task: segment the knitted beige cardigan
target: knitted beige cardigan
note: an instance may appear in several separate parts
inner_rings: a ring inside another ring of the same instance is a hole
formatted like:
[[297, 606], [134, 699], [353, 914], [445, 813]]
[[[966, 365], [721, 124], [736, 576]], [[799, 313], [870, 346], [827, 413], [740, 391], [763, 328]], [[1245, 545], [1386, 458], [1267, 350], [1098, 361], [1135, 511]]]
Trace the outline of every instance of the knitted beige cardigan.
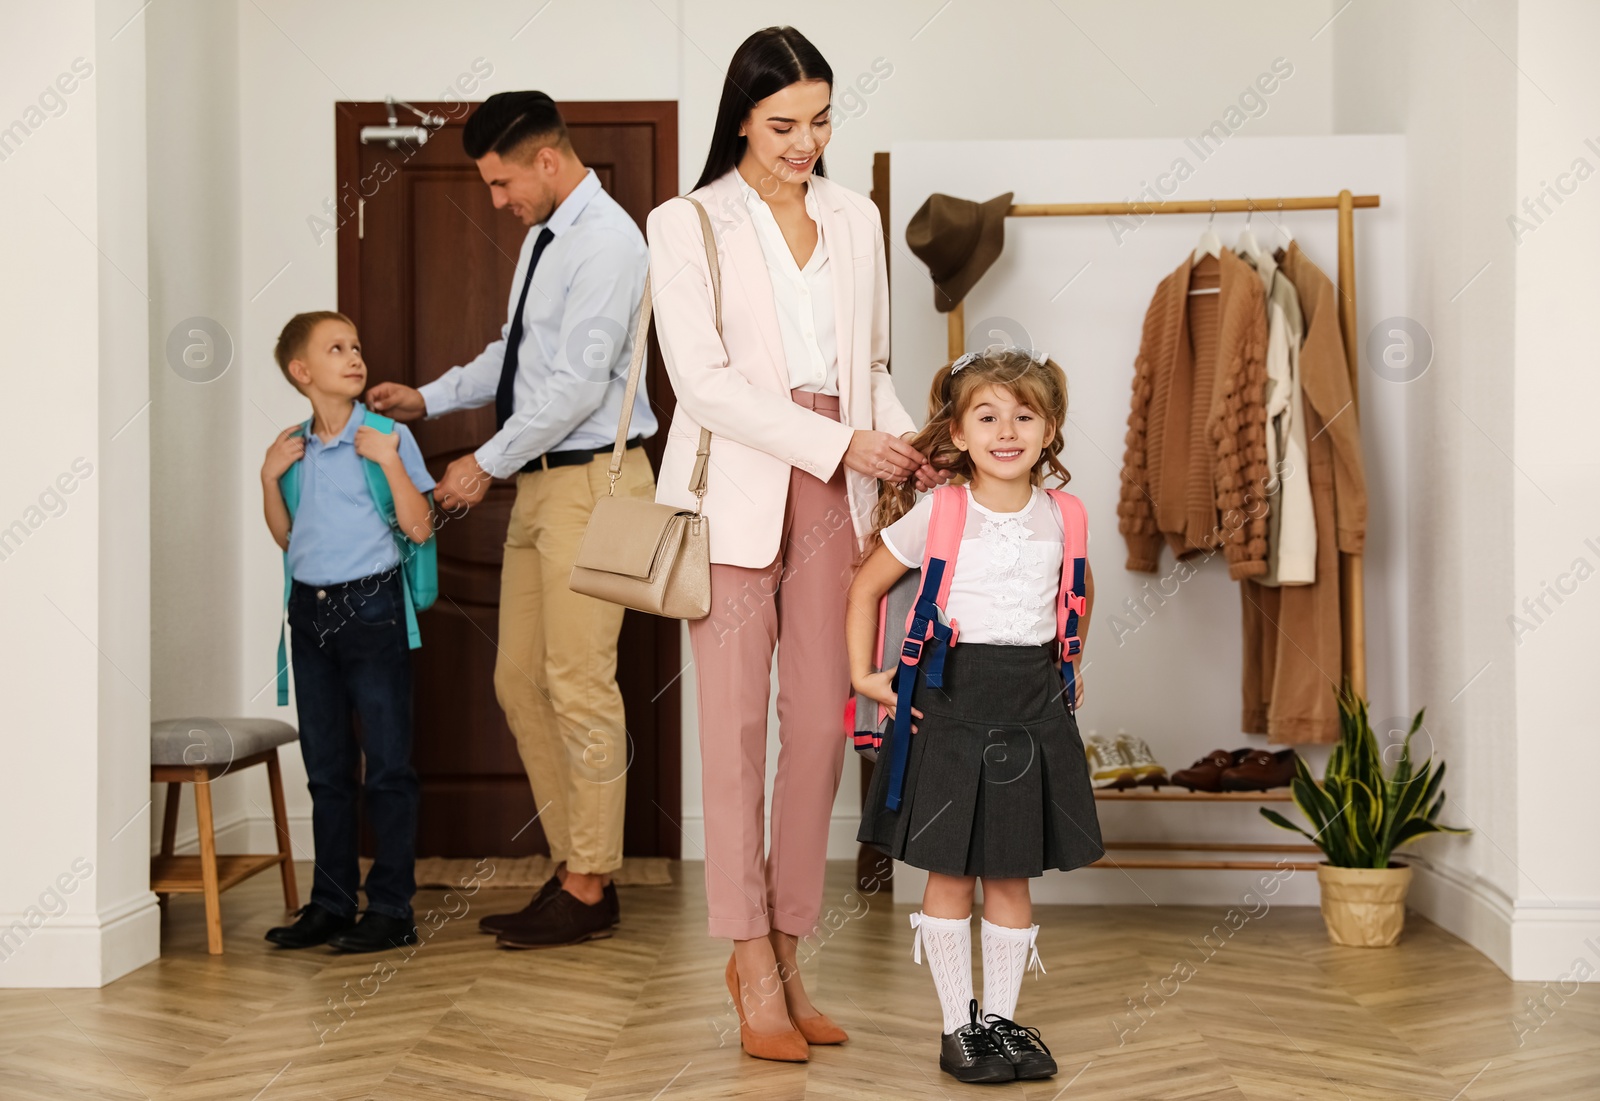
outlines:
[[1267, 568], [1267, 491], [1270, 486], [1266, 455], [1265, 357], [1267, 337], [1265, 297], [1258, 274], [1226, 248], [1216, 260], [1202, 259], [1198, 271], [1218, 286], [1215, 358], [1197, 362], [1193, 354], [1189, 289], [1197, 267], [1191, 254], [1161, 282], [1148, 308], [1135, 367], [1118, 513], [1120, 528], [1128, 547], [1127, 569], [1155, 573], [1163, 540], [1180, 556], [1223, 549], [1235, 580], [1261, 575]]

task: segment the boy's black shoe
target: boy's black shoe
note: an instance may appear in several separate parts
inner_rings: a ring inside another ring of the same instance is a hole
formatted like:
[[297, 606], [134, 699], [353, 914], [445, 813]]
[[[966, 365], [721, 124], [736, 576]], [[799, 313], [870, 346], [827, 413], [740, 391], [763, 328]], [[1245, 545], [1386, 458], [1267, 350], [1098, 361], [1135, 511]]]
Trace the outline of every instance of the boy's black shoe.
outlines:
[[594, 904], [586, 904], [567, 891], [560, 890], [524, 924], [517, 925], [499, 936], [497, 943], [501, 948], [530, 949], [575, 944], [590, 940], [610, 937], [616, 911], [607, 905], [605, 898]]
[[480, 919], [478, 927], [480, 932], [497, 936], [514, 926], [526, 924], [537, 910], [543, 906], [555, 893], [561, 890], [561, 879], [553, 874], [535, 894], [529, 904], [520, 911], [487, 915]]
[[1037, 1029], [1022, 1025], [996, 1014], [987, 1014], [985, 1021], [1001, 1050], [1014, 1067], [1016, 1079], [1041, 1079], [1051, 1077], [1057, 1073], [1057, 1065]]
[[969, 1006], [970, 1022], [951, 1033], [941, 1035], [940, 1068], [964, 1083], [995, 1083], [1014, 1080], [1017, 1076], [1016, 1069], [1002, 1048], [995, 1034], [979, 1022], [977, 999], [972, 999]]
[[293, 924], [269, 929], [264, 938], [284, 948], [295, 949], [321, 945], [326, 943], [334, 936], [351, 928], [356, 918], [337, 915], [311, 902], [296, 912], [297, 920]]
[[363, 913], [355, 926], [330, 938], [328, 944], [339, 951], [349, 953], [367, 953], [419, 944], [420, 938], [412, 921], [399, 919], [371, 910]]

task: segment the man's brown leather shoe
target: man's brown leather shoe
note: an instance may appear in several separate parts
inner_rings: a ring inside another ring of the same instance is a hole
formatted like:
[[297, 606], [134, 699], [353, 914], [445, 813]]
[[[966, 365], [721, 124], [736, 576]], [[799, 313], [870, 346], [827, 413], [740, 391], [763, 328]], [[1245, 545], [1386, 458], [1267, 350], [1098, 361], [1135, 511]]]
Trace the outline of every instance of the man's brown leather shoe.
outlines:
[[1221, 779], [1223, 771], [1237, 765], [1251, 751], [1247, 747], [1230, 751], [1219, 749], [1213, 751], [1187, 768], [1175, 771], [1171, 777], [1173, 783], [1193, 791], [1218, 792], [1222, 790]]
[[613, 935], [609, 911], [603, 899], [593, 904], [586, 904], [564, 889], [556, 892], [533, 916], [527, 923], [514, 925], [498, 936], [497, 945], [502, 948], [533, 949], [575, 944], [594, 939], [608, 938]]
[[558, 876], [552, 875], [535, 894], [529, 904], [520, 911], [486, 915], [480, 920], [478, 928], [481, 933], [498, 936], [513, 925], [524, 923], [531, 920], [536, 911], [544, 905], [557, 891], [561, 890], [561, 882]]
[[1287, 786], [1296, 774], [1296, 752], [1292, 749], [1285, 749], [1275, 753], [1262, 750], [1252, 750], [1236, 765], [1223, 771], [1221, 775], [1221, 786], [1224, 791], [1258, 791]]

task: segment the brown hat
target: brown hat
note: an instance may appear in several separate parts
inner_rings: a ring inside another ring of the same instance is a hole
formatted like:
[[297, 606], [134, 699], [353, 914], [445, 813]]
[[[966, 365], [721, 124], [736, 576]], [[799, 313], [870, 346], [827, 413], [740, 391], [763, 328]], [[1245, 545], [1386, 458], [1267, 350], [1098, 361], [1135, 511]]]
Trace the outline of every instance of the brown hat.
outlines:
[[926, 264], [935, 284], [935, 307], [940, 312], [948, 312], [954, 309], [999, 256], [1003, 248], [1005, 218], [1014, 194], [1008, 192], [981, 204], [973, 201], [936, 193], [930, 196], [909, 222], [906, 233], [907, 244], [913, 253]]

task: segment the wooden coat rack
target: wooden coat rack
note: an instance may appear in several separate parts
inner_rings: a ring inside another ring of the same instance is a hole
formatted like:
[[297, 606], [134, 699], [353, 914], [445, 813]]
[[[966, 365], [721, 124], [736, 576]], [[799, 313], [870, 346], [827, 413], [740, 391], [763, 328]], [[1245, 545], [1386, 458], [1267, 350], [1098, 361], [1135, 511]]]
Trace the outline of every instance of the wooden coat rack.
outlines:
[[[1353, 404], [1351, 414], [1359, 414], [1357, 320], [1355, 290], [1354, 209], [1379, 207], [1379, 195], [1353, 195], [1347, 188], [1334, 196], [1182, 201], [1156, 205], [1126, 202], [1039, 204], [1012, 204], [1007, 217], [1106, 216], [1335, 210], [1339, 211], [1337, 277], [1341, 325]], [[1366, 695], [1362, 556], [1340, 553], [1342, 652], [1342, 673], [1358, 696]], [[1318, 852], [1313, 845], [1249, 842], [1112, 841], [1105, 844], [1106, 849], [1154, 852], [1301, 854]], [[1226, 803], [1290, 802], [1286, 788], [1263, 792], [1215, 793], [1145, 789], [1118, 791], [1100, 789], [1095, 795], [1099, 800]], [[1113, 861], [1108, 857], [1092, 866], [1125, 868], [1250, 869], [1272, 870], [1280, 866], [1277, 861], [1212, 859], [1138, 858]], [[952, 360], [965, 352], [964, 308], [960, 302], [947, 315], [947, 351]], [[1311, 870], [1318, 862], [1298, 861], [1283, 866]]]

